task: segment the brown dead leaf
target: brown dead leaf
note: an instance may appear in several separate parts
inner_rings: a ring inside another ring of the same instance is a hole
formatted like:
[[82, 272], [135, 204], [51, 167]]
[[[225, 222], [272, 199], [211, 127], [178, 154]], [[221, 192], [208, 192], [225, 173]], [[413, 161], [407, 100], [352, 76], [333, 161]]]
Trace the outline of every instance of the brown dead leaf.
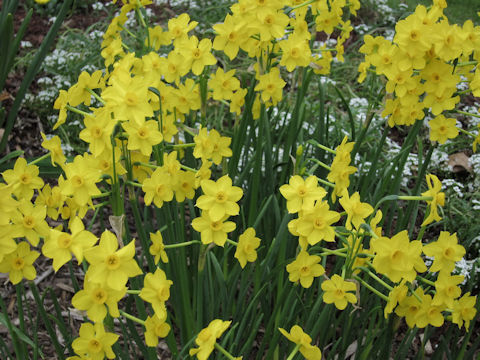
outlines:
[[456, 173], [468, 171], [466, 172], [472, 172], [472, 168], [469, 162], [469, 157], [463, 152], [457, 152], [459, 153], [451, 154], [449, 157], [449, 167], [451, 167], [453, 172]]
[[0, 102], [6, 100], [10, 98], [10, 94], [5, 90], [4, 91], [0, 93]]

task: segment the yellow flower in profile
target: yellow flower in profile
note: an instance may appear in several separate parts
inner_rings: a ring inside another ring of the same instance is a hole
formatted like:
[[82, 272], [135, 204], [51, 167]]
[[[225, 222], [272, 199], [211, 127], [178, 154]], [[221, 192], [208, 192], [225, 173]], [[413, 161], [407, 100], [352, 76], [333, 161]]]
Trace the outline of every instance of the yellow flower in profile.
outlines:
[[54, 103], [53, 108], [57, 110], [59, 110], [59, 115], [57, 121], [53, 126], [53, 130], [55, 130], [61, 125], [65, 123], [67, 115], [67, 109], [66, 107], [68, 103], [68, 95], [67, 91], [63, 90], [60, 90], [57, 98]]
[[447, 139], [452, 139], [458, 136], [459, 132], [456, 126], [456, 120], [453, 118], [447, 118], [446, 119], [444, 115], [440, 115], [429, 121], [430, 131], [430, 141], [437, 141], [441, 144], [445, 143]]
[[451, 235], [449, 232], [441, 231], [438, 240], [423, 246], [423, 251], [425, 255], [435, 258], [430, 268], [430, 272], [434, 272], [438, 271], [442, 272], [449, 273], [455, 268], [455, 263], [463, 258], [466, 252], [465, 248], [459, 244], [456, 233]]
[[161, 259], [163, 263], [168, 263], [168, 257], [165, 251], [164, 247], [163, 238], [161, 233], [159, 230], [155, 233], [150, 233], [150, 238], [152, 242], [152, 244], [149, 249], [149, 253], [154, 256], [155, 256], [154, 260], [155, 264], [158, 264], [160, 259]]
[[56, 135], [48, 139], [42, 131], [41, 134], [43, 141], [41, 144], [42, 147], [50, 151], [50, 156], [52, 165], [56, 167], [55, 163], [60, 164], [58, 165], [63, 166], [66, 161], [66, 158], [61, 147], [61, 142], [60, 138]]
[[31, 280], [35, 279], [36, 275], [36, 271], [33, 264], [40, 254], [38, 252], [30, 250], [30, 245], [26, 242], [20, 242], [17, 246], [16, 250], [4, 256], [2, 262], [0, 262], [0, 273], [8, 273], [10, 281], [15, 285], [19, 283], [24, 278]]
[[35, 0], [36, 3], [41, 4], [45, 4], [49, 2], [51, 0]]
[[255, 229], [250, 227], [246, 229], [244, 233], [240, 235], [236, 251], [234, 257], [238, 259], [241, 267], [244, 268], [247, 262], [254, 262], [257, 258], [257, 254], [256, 250], [260, 244], [261, 239], [255, 236]]
[[302, 355], [308, 360], [321, 360], [321, 352], [319, 348], [311, 344], [312, 340], [310, 336], [304, 332], [302, 328], [298, 325], [294, 325], [291, 329], [289, 334], [286, 330], [282, 329], [284, 328], [279, 328], [279, 330], [287, 339], [296, 344], [300, 346], [299, 350]]
[[103, 323], [97, 323], [93, 324], [89, 323], [83, 323], [80, 328], [79, 333], [79, 337], [73, 341], [72, 345], [74, 352], [82, 357], [80, 358], [86, 358], [94, 360], [101, 360], [105, 358], [111, 359], [115, 359], [115, 354], [112, 349], [112, 345], [118, 340], [119, 336], [113, 333], [106, 332]]
[[454, 301], [453, 307], [452, 318], [452, 322], [456, 324], [461, 328], [465, 322], [465, 327], [468, 332], [470, 321], [475, 317], [476, 311], [477, 311], [475, 307], [477, 296], [470, 296], [470, 292], [465, 293], [460, 299]]
[[199, 360], [207, 360], [214, 348], [216, 341], [230, 325], [232, 321], [223, 321], [219, 319], [214, 319], [216, 320], [211, 321], [208, 326], [200, 331], [195, 340], [195, 343], [200, 347], [196, 348], [192, 348], [189, 352], [190, 356], [196, 355]]
[[328, 304], [334, 303], [335, 306], [340, 310], [344, 310], [348, 303], [357, 303], [357, 297], [349, 291], [356, 291], [356, 285], [352, 282], [346, 281], [341, 277], [335, 273], [330, 280], [326, 280], [322, 283], [321, 287], [324, 292], [323, 297], [324, 302]]
[[293, 282], [299, 281], [303, 288], [308, 288], [312, 285], [314, 277], [320, 276], [324, 274], [326, 270], [319, 263], [321, 259], [319, 256], [312, 255], [314, 256], [309, 255], [307, 251], [301, 251], [297, 256], [297, 258], [291, 263], [286, 266], [286, 269], [289, 274], [289, 280]]
[[440, 221], [441, 217], [438, 215], [438, 211], [437, 206], [444, 206], [445, 200], [445, 193], [441, 192], [442, 185], [440, 181], [437, 176], [431, 174], [427, 174], [426, 179], [428, 190], [420, 195], [425, 196], [429, 196], [433, 198], [432, 200], [427, 200], [428, 210], [429, 208], [429, 213], [423, 222], [421, 226], [425, 226], [435, 221]]
[[365, 218], [372, 214], [374, 209], [370, 204], [361, 202], [359, 193], [355, 192], [350, 198], [347, 192], [339, 201], [346, 212], [347, 213], [347, 217], [345, 225], [348, 230], [352, 230], [352, 223], [355, 229], [359, 230], [361, 224], [365, 222]]
[[147, 273], [144, 279], [144, 285], [139, 295], [142, 299], [152, 304], [152, 307], [155, 313], [160, 317], [166, 316], [166, 311], [165, 302], [169, 299], [170, 295], [170, 288], [173, 283], [173, 281], [167, 279], [165, 272], [158, 267], [155, 273]]
[[165, 322], [166, 318], [166, 312], [164, 316], [160, 316], [155, 313], [151, 318], [149, 315], [145, 321], [145, 333], [144, 333], [146, 345], [150, 347], [156, 347], [159, 341], [158, 339], [159, 337], [164, 338], [167, 336], [170, 331], [170, 325]]

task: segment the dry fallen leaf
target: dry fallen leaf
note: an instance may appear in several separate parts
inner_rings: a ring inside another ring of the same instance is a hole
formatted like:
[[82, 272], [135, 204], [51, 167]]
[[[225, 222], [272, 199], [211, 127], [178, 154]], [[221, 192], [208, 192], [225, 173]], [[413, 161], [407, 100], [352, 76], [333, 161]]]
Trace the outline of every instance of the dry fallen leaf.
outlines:
[[449, 155], [449, 167], [453, 169], [451, 170], [455, 173], [457, 173], [466, 171], [468, 172], [472, 172], [472, 168], [469, 161], [469, 157], [463, 152], [459, 152], [454, 154]]

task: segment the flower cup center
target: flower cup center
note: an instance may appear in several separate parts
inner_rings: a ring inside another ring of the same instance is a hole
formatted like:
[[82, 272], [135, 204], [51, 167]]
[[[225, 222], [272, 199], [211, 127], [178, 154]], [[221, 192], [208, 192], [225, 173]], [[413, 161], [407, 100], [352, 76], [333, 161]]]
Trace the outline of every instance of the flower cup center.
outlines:
[[211, 222], [210, 226], [212, 230], [217, 231], [221, 230], [222, 226], [222, 222], [218, 221], [214, 221], [212, 222]]
[[26, 215], [23, 220], [23, 224], [25, 228], [29, 228], [30, 229], [34, 227], [35, 225], [35, 220], [32, 216], [28, 215]]
[[89, 353], [90, 352], [94, 353], [98, 353], [102, 350], [102, 346], [101, 344], [98, 340], [94, 339], [91, 339], [88, 344]]
[[219, 191], [216, 195], [216, 201], [220, 203], [224, 203], [227, 199], [227, 195], [223, 191]]
[[109, 255], [106, 259], [106, 262], [108, 270], [115, 270], [119, 268], [120, 266], [120, 261], [119, 257], [115, 254], [111, 254], [113, 255]]
[[60, 235], [57, 240], [57, 243], [59, 247], [64, 249], [69, 248], [72, 242], [71, 236], [68, 234], [64, 233]]
[[96, 289], [92, 294], [92, 298], [94, 303], [99, 304], [104, 304], [107, 299], [107, 293], [102, 289]]
[[20, 182], [23, 184], [29, 184], [31, 182], [31, 178], [30, 174], [26, 173], [25, 173], [20, 176]]
[[170, 293], [168, 287], [162, 286], [157, 292], [157, 296], [160, 301], [165, 301], [169, 299]]
[[20, 270], [23, 269], [25, 264], [23, 258], [19, 257], [18, 257], [14, 259], [12, 263], [12, 268], [16, 270]]
[[83, 178], [78, 175], [76, 175], [72, 177], [72, 185], [75, 187], [81, 187], [84, 183]]
[[129, 106], [135, 106], [138, 102], [138, 98], [136, 94], [132, 92], [127, 92], [125, 96], [125, 103]]

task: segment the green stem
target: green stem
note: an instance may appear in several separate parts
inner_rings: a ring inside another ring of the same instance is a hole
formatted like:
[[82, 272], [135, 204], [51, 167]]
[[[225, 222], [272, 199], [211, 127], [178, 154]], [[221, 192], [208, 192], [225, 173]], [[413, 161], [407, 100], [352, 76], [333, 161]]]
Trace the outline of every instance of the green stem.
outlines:
[[463, 114], [463, 115], [475, 117], [480, 118], [480, 115], [478, 114], [477, 114], [466, 112], [459, 110], [455, 110], [456, 113]]
[[87, 87], [85, 87], [85, 91], [86, 89], [87, 91], [88, 92], [96, 99], [104, 105], [107, 103], [95, 92], [91, 89]]
[[290, 11], [306, 6], [315, 2], [317, 1], [315, 0], [307, 0], [307, 1], [303, 3], [290, 8]]
[[28, 165], [32, 165], [36, 164], [49, 157], [50, 157], [51, 153], [49, 152], [46, 154], [45, 154], [38, 158], [34, 160], [29, 163], [28, 164]]
[[372, 286], [363, 280], [363, 279], [356, 275], [353, 275], [354, 278], [358, 281], [364, 286], [377, 295], [386, 301], [390, 300], [389, 299], [388, 296], [385, 295], [380, 292]]
[[124, 317], [128, 319], [138, 323], [144, 326], [145, 325], [145, 321], [138, 318], [123, 311], [124, 310], [119, 310], [119, 313]]
[[238, 246], [238, 243], [227, 238], [226, 242], [227, 242], [235, 246]]
[[336, 151], [329, 148], [321, 144], [314, 140], [310, 140], [307, 142], [318, 147], [326, 151], [335, 155], [336, 155]]
[[97, 209], [107, 205], [111, 202], [107, 201], [105, 202], [99, 203], [94, 205], [94, 207], [93, 205], [94, 209]]
[[321, 184], [334, 188], [335, 186], [336, 185], [332, 183], [325, 180], [319, 178], [318, 180]]
[[91, 196], [92, 199], [102, 198], [103, 197], [110, 196], [111, 194], [111, 192], [107, 192], [103, 193], [99, 193], [101, 194]]
[[214, 347], [223, 354], [227, 359], [231, 360], [235, 360], [235, 357], [230, 354], [229, 352], [216, 342], [215, 341]]
[[457, 128], [458, 130], [464, 134], [465, 134], [471, 137], [475, 138], [478, 137], [474, 134], [468, 131], [461, 128]]
[[388, 284], [381, 279], [376, 275], [371, 272], [368, 268], [361, 266], [357, 267], [357, 268], [362, 270], [366, 273], [372, 278], [385, 287], [390, 291], [393, 290], [393, 287]]
[[71, 106], [67, 104], [65, 107], [66, 107], [66, 109], [79, 114], [85, 116], [89, 116], [93, 117], [94, 116], [93, 113], [88, 113], [84, 111], [80, 110], [75, 107]]
[[331, 167], [317, 159], [313, 158], [309, 158], [307, 159], [306, 160], [306, 161], [310, 161], [314, 162], [319, 165], [328, 170], [331, 171]]
[[196, 143], [185, 143], [181, 144], [176, 144], [168, 145], [167, 148], [172, 149], [180, 149], [184, 148], [195, 147], [196, 145]]
[[128, 294], [136, 295], [140, 294], [141, 290], [132, 290], [130, 289], [125, 292]]
[[137, 36], [130, 31], [122, 25], [120, 25], [120, 28], [124, 31], [129, 35], [135, 39], [137, 39]]
[[421, 276], [417, 275], [417, 279], [423, 282], [428, 285], [435, 287], [435, 283], [434, 282], [427, 279]]
[[198, 134], [196, 134], [188, 127], [184, 124], [180, 122], [176, 124], [182, 128], [182, 129], [193, 137], [194, 137]]
[[129, 185], [136, 187], [142, 188], [143, 186], [142, 184], [132, 181], [126, 181], [126, 184]]
[[408, 196], [404, 195], [406, 196], [398, 196], [398, 199], [401, 200], [408, 200], [406, 201], [413, 200], [417, 200], [422, 201], [420, 200], [428, 201], [432, 201], [433, 199], [433, 197], [431, 196]]
[[175, 244], [164, 245], [164, 249], [172, 249], [176, 248], [185, 247], [194, 244], [202, 244], [201, 241], [197, 240], [193, 240], [191, 241]]
[[161, 166], [156, 165], [148, 163], [140, 162], [135, 162], [134, 165], [137, 166], [143, 166], [154, 169], [160, 168]]
[[301, 346], [301, 344], [296, 344], [295, 348], [292, 351], [289, 355], [287, 359], [288, 360], [292, 360], [295, 355], [299, 350]]
[[189, 171], [196, 173], [199, 171], [195, 169], [182, 164], [180, 164], [180, 166], [181, 168], [186, 170]]

